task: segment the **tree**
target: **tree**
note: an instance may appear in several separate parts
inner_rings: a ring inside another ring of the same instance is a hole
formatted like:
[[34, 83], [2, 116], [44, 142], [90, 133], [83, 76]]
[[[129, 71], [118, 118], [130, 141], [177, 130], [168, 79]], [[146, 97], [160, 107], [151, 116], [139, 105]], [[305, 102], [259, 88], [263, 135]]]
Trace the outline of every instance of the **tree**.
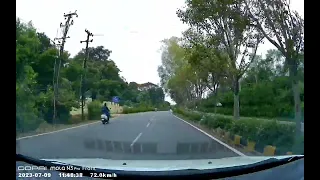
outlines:
[[162, 88], [158, 87], [158, 88], [153, 87], [155, 88], [148, 89], [149, 97], [150, 100], [152, 104], [156, 105], [160, 104], [164, 102], [164, 98], [165, 96], [163, 91]]
[[184, 51], [179, 44], [180, 43], [180, 39], [176, 37], [171, 37], [170, 39], [166, 39], [162, 41], [163, 45], [161, 48], [162, 52], [161, 57], [162, 65], [158, 67], [158, 73], [161, 80], [161, 86], [165, 88], [166, 93], [168, 91], [167, 84], [169, 80], [169, 79], [173, 77], [176, 70], [182, 63], [182, 59], [184, 56]]
[[[293, 99], [291, 98], [292, 94], [290, 79], [287, 75], [279, 75], [275, 66], [276, 63], [271, 62], [270, 63], [268, 59], [269, 53], [265, 58], [261, 57], [257, 66], [251, 66], [241, 81], [241, 89], [240, 93], [241, 105], [241, 111], [243, 116], [251, 117], [274, 118], [279, 120], [284, 119], [291, 121], [293, 121], [294, 117]], [[229, 91], [225, 91], [220, 93], [219, 99], [223, 106], [217, 108], [217, 113], [228, 115], [232, 115], [233, 101], [233, 95]], [[204, 111], [213, 112], [213, 108], [212, 101], [213, 96], [209, 96], [209, 97], [203, 100], [199, 108]], [[285, 68], [285, 64], [283, 63], [278, 64], [280, 70]], [[302, 92], [304, 91], [302, 86], [300, 86]], [[303, 93], [301, 96], [303, 102]]]
[[225, 84], [228, 77], [229, 64], [228, 63], [228, 57], [226, 57], [224, 53], [215, 48], [212, 48], [211, 43], [211, 38], [199, 33], [190, 27], [188, 30], [183, 33], [185, 38], [185, 44], [184, 44], [186, 51], [186, 57], [188, 61], [191, 65], [197, 72], [197, 78], [203, 86], [204, 84], [206, 88], [202, 89], [205, 90], [207, 87], [215, 97], [214, 100], [214, 104], [217, 104], [218, 87]]
[[[88, 54], [88, 59], [89, 59], [93, 61], [105, 61], [109, 60], [110, 55], [112, 52], [111, 50], [103, 48], [105, 47], [103, 46], [99, 46], [95, 47], [89, 47], [88, 50], [89, 56]], [[83, 60], [84, 59], [86, 55], [85, 54], [85, 49], [83, 49], [73, 58], [75, 59], [79, 59]]]
[[245, 5], [247, 13], [245, 15], [250, 18], [252, 22], [252, 26], [262, 32], [265, 38], [277, 48], [282, 54], [285, 58], [285, 63], [289, 70], [289, 74], [292, 84], [293, 95], [295, 111], [296, 128], [296, 132], [300, 132], [302, 116], [301, 109], [300, 89], [299, 87], [298, 68], [300, 63], [299, 61], [301, 54], [304, 50], [304, 21], [301, 16], [297, 12], [290, 9], [290, 0], [244, 0]]
[[186, 105], [188, 101], [192, 101], [194, 96], [192, 93], [193, 88], [193, 84], [190, 80], [190, 66], [188, 65], [183, 65], [185, 66], [181, 66], [175, 73], [175, 77], [174, 75], [168, 82], [168, 85], [167, 85], [169, 92], [171, 98], [177, 103], [182, 105]]
[[[54, 46], [50, 44], [50, 40], [45, 33], [38, 32], [31, 22], [27, 23], [22, 23], [17, 17], [16, 22], [16, 110], [17, 108], [16, 116], [17, 132], [25, 132], [37, 129], [44, 122], [52, 124], [53, 110], [53, 71], [54, 63], [58, 57], [58, 49]], [[92, 51], [87, 64], [86, 96], [103, 101], [110, 101], [113, 96], [119, 96], [120, 103], [124, 104], [123, 100], [128, 101], [132, 105], [147, 104], [152, 107], [168, 104], [164, 101], [164, 94], [161, 88], [155, 88], [149, 91], [141, 92], [138, 89], [137, 83], [127, 83], [124, 78], [119, 75], [120, 71], [115, 62], [109, 58], [111, 51], [103, 48], [103, 46], [90, 47]], [[68, 52], [64, 52], [59, 82], [59, 95], [57, 103], [57, 121], [54, 123], [72, 123], [70, 111], [74, 108], [79, 108], [80, 86], [80, 78], [83, 71], [83, 51], [81, 50], [76, 57], [71, 58]], [[145, 96], [141, 101], [137, 101], [140, 95]]]
[[[273, 59], [268, 58], [264, 59], [261, 56], [257, 55], [255, 60], [254, 63], [252, 63], [245, 75], [245, 77], [242, 82], [247, 83], [253, 83], [258, 84], [260, 80], [261, 81], [263, 82], [273, 80], [270, 78], [273, 78], [275, 76], [274, 67]], [[268, 56], [270, 54], [267, 54], [267, 58]]]
[[39, 56], [38, 51], [41, 45], [36, 33], [36, 31], [31, 22], [27, 24], [21, 22], [19, 18], [16, 21], [16, 110], [16, 130], [19, 132], [24, 132], [36, 129], [42, 121], [44, 120], [38, 117], [39, 113], [39, 108], [37, 108], [37, 98], [36, 94], [41, 90], [37, 86], [37, 73], [33, 69], [31, 65], [34, 64]]
[[206, 85], [204, 81], [202, 76], [207, 75], [200, 70], [194, 67], [189, 63], [187, 58], [186, 50], [183, 46], [183, 40], [174, 36], [169, 39], [163, 40], [162, 53], [162, 65], [158, 68], [158, 72], [161, 79], [161, 83], [167, 93], [169, 93], [171, 98], [178, 103], [185, 104], [185, 105], [189, 102], [193, 102], [193, 105], [196, 101], [201, 99], [206, 88]]
[[[234, 118], [238, 120], [240, 115], [239, 108], [239, 80], [245, 72], [250, 64], [254, 59], [258, 46], [261, 43], [262, 39], [260, 32], [250, 26], [250, 19], [249, 19], [242, 15], [245, 14], [244, 9], [244, 5], [239, 1], [227, 1], [223, 0], [211, 1], [207, 0], [203, 1], [193, 0], [186, 0], [186, 10], [179, 9], [177, 12], [178, 17], [183, 21], [201, 33], [211, 37], [212, 39], [212, 45], [216, 48], [227, 54], [230, 65], [230, 71], [232, 75], [234, 98]], [[237, 60], [239, 60], [240, 64], [237, 64]]]

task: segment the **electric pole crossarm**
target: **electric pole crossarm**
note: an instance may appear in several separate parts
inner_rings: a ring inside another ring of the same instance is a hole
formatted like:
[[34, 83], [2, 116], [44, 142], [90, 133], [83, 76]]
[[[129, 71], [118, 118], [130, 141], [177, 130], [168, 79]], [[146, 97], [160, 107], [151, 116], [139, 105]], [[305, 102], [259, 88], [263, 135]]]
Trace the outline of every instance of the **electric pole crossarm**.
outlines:
[[77, 10], [74, 11], [76, 12], [70, 13], [72, 12], [65, 14], [67, 13], [64, 13], [64, 17], [74, 16], [74, 14], [77, 18], [78, 17]]

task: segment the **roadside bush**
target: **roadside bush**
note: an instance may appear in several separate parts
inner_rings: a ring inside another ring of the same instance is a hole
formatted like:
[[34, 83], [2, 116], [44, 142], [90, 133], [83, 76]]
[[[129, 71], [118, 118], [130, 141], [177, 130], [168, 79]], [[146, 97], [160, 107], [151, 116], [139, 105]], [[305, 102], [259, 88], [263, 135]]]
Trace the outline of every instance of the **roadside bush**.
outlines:
[[266, 145], [271, 145], [276, 146], [278, 150], [280, 147], [284, 148], [283, 153], [290, 151], [291, 147], [293, 146], [294, 142], [295, 133], [294, 132], [295, 126], [291, 124], [280, 124], [279, 122], [270, 120], [270, 121], [261, 120], [253, 119], [239, 119], [241, 120], [233, 121], [230, 131], [232, 134], [237, 134], [243, 137], [244, 139], [256, 142], [257, 144], [265, 146]]
[[96, 100], [88, 104], [88, 120], [95, 120], [100, 119], [101, 113], [102, 103], [100, 101]]
[[[257, 145], [265, 146], [266, 145], [271, 145], [276, 146], [279, 151], [283, 154], [288, 151], [290, 151], [294, 144], [295, 130], [295, 124], [282, 124], [274, 120], [274, 121], [270, 120], [270, 121], [254, 119], [246, 119], [234, 120], [230, 117], [221, 116], [217, 115], [204, 115], [201, 124], [214, 129], [220, 128], [234, 134], [240, 135], [245, 140], [255, 141]], [[181, 109], [175, 109], [174, 112], [182, 115], [191, 120], [196, 121], [200, 118], [201, 120], [202, 114], [188, 111]]]
[[157, 111], [168, 111], [170, 108], [170, 103], [166, 103], [168, 102], [164, 103], [161, 103], [157, 105], [156, 104], [156, 108], [159, 110]]
[[204, 114], [188, 110], [184, 110], [181, 108], [176, 108], [172, 111], [174, 112], [182, 115], [192, 121], [200, 121], [202, 119], [203, 115]]
[[174, 108], [172, 109], [173, 113], [175, 113], [179, 114], [184, 115], [184, 111], [180, 108]]
[[227, 130], [231, 128], [232, 124], [232, 122], [233, 122], [231, 118], [224, 117], [220, 116], [212, 116], [211, 120], [210, 118], [209, 127], [211, 128], [215, 128], [213, 129], [219, 128]]
[[292, 147], [294, 143], [295, 131], [295, 125], [293, 124], [280, 124], [279, 122], [273, 121], [263, 121], [261, 127], [262, 127], [257, 135], [260, 143], [272, 145], [279, 147], [282, 146], [288, 147]]
[[[268, 105], [255, 106], [251, 106], [241, 105], [240, 108], [240, 115], [245, 117], [249, 117], [270, 118], [275, 118], [290, 121], [295, 118], [294, 117], [294, 113], [291, 109], [292, 105], [287, 105], [283, 104], [285, 105], [272, 106]], [[233, 114], [233, 107], [217, 107], [216, 109], [216, 113], [225, 115], [229, 115], [232, 116]], [[211, 113], [215, 112], [214, 108], [212, 107], [207, 108], [205, 107], [199, 107], [198, 110], [202, 112]]]
[[134, 113], [142, 112], [155, 111], [155, 108], [151, 107], [134, 107], [128, 108], [130, 107], [124, 107], [123, 110], [123, 114], [127, 114]]
[[199, 123], [202, 125], [208, 126], [210, 121], [210, 118], [212, 118], [208, 115], [204, 115], [200, 121]]
[[16, 132], [19, 133], [27, 132], [32, 131], [38, 128], [40, 124], [44, 122], [45, 121], [39, 118], [32, 112], [29, 113], [21, 111], [19, 113], [17, 108], [16, 117]]
[[[216, 112], [219, 114], [229, 115], [233, 115], [233, 109], [231, 108], [221, 107], [217, 107]], [[211, 111], [209, 110], [206, 112], [214, 112], [214, 110]], [[240, 111], [241, 113], [243, 112], [241, 111]]]
[[186, 116], [191, 120], [196, 121], [200, 121], [203, 115], [200, 113], [193, 112], [191, 111], [187, 111], [186, 113], [185, 111], [185, 116]]
[[304, 135], [302, 135], [297, 139], [296, 143], [296, 147], [295, 145], [292, 151], [294, 154], [304, 154]]
[[[68, 123], [68, 121], [71, 117], [70, 111], [72, 107], [64, 104], [58, 104], [56, 105], [57, 113], [57, 121], [56, 119], [55, 123], [60, 123], [65, 124], [63, 123]], [[46, 121], [47, 122], [51, 124], [53, 123], [53, 107], [52, 103], [49, 102], [46, 104], [47, 106], [46, 110], [43, 111], [43, 116]]]
[[160, 111], [167, 111], [171, 108], [170, 107], [164, 106], [161, 106], [157, 107], [157, 110]]
[[260, 139], [258, 138], [257, 134], [258, 132], [261, 127], [261, 121], [252, 119], [239, 119], [241, 120], [233, 121], [232, 119], [232, 124], [229, 130], [231, 133], [240, 135], [241, 136], [246, 139], [251, 141], [255, 141], [255, 142]]
[[[70, 124], [77, 124], [83, 122], [82, 119], [82, 115], [80, 114], [75, 114], [77, 115], [72, 115], [68, 122]], [[89, 119], [88, 118], [88, 114], [85, 114], [85, 120]]]

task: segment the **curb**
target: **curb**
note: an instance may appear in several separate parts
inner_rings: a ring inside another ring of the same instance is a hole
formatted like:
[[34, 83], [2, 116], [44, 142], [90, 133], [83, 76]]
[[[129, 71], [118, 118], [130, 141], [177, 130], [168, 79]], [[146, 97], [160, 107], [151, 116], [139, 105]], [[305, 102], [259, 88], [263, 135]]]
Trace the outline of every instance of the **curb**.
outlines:
[[[261, 147], [257, 142], [248, 140], [237, 134], [231, 134], [231, 133], [220, 128], [214, 129], [210, 128], [212, 131], [217, 133], [219, 137], [223, 139], [228, 142], [228, 144], [232, 145], [236, 147], [240, 148], [244, 150], [244, 152], [255, 154], [261, 156], [271, 156], [284, 155], [283, 152], [281, 155], [279, 151], [277, 151], [277, 146], [267, 145]], [[287, 154], [286, 155], [291, 155], [294, 153], [290, 151], [289, 151], [285, 153]], [[174, 113], [177, 114], [179, 113]]]
[[[282, 155], [277, 153], [277, 148], [276, 146], [268, 145], [264, 146], [264, 147], [262, 151], [257, 149], [256, 147], [257, 143], [255, 141], [251, 141], [247, 140], [240, 136], [235, 134], [232, 139], [230, 137], [230, 139], [235, 146], [239, 146], [243, 148], [244, 148], [245, 151], [251, 153], [256, 153], [260, 155], [267, 156], [269, 156]], [[289, 151], [285, 153], [287, 154], [285, 155], [290, 155], [294, 154], [290, 151]], [[228, 133], [230, 132], [225, 132], [224, 130], [224, 133]]]

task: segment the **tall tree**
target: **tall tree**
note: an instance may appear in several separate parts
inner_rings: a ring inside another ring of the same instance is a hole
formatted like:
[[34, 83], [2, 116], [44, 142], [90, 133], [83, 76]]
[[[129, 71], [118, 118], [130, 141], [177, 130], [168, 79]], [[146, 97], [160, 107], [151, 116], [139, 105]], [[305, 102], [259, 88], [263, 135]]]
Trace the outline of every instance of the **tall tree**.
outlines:
[[227, 0], [219, 0], [215, 1], [207, 0], [186, 0], [186, 10], [179, 9], [177, 12], [178, 17], [184, 22], [188, 24], [204, 34], [210, 36], [213, 40], [213, 44], [217, 48], [227, 53], [232, 74], [234, 98], [234, 118], [238, 120], [240, 115], [239, 98], [239, 81], [240, 79], [254, 59], [258, 46], [261, 43], [262, 39], [260, 32], [250, 26], [250, 19], [249, 19], [242, 15], [245, 14], [244, 8], [244, 4], [237, 0], [233, 1]]
[[[104, 48], [104, 46], [98, 46], [96, 47], [89, 47], [88, 50], [88, 59], [89, 59], [93, 61], [105, 61], [109, 60], [109, 58], [112, 52], [111, 50]], [[86, 55], [85, 54], [85, 49], [82, 49], [75, 57], [75, 59], [81, 59], [83, 60]]]
[[203, 84], [208, 88], [215, 97], [213, 103], [216, 104], [217, 102], [218, 87], [225, 84], [228, 77], [228, 72], [229, 68], [228, 57], [223, 52], [211, 45], [211, 38], [200, 33], [191, 28], [184, 32], [185, 41], [184, 46], [186, 50], [186, 58], [192, 66], [198, 73], [198, 78], [201, 82]]
[[265, 38], [277, 48], [282, 54], [285, 58], [285, 63], [289, 70], [289, 75], [292, 83], [293, 97], [295, 103], [294, 107], [295, 111], [296, 128], [296, 132], [300, 132], [302, 118], [300, 93], [298, 73], [299, 63], [300, 57], [304, 50], [304, 19], [300, 16], [298, 12], [291, 10], [290, 5], [290, 0], [244, 0], [246, 7], [246, 16], [250, 18], [252, 22], [252, 26], [262, 32]]
[[180, 38], [174, 37], [169, 38], [171, 39], [166, 39], [162, 41], [163, 44], [161, 48], [162, 54], [161, 53], [161, 58], [162, 64], [158, 68], [158, 72], [159, 76], [161, 79], [161, 86], [165, 88], [166, 93], [168, 91], [167, 84], [167, 83], [171, 77], [173, 77], [176, 70], [180, 66], [183, 64], [184, 51], [179, 44], [181, 41], [180, 42]]

